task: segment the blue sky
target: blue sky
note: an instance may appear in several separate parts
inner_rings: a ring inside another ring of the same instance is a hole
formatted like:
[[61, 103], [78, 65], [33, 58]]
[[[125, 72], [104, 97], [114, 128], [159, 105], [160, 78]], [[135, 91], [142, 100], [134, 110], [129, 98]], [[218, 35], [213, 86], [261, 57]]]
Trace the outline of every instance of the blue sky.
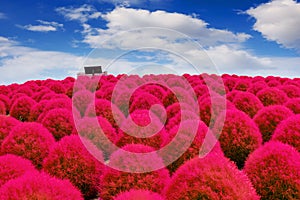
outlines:
[[[162, 0], [87, 0], [43, 1], [1, 0], [0, 5], [0, 84], [6, 84], [14, 82], [23, 82], [27, 80], [51, 78], [61, 79], [67, 76], [74, 76], [86, 65], [100, 64], [107, 67], [108, 73], [130, 73], [136, 70], [137, 66], [142, 67], [155, 66], [155, 70], [159, 69], [158, 65], [178, 74], [187, 72], [194, 73], [192, 69], [187, 63], [191, 63], [197, 66], [198, 72], [205, 72], [206, 67], [214, 68], [211, 73], [223, 73], [247, 75], [273, 75], [293, 77], [300, 77], [300, 2], [291, 0], [255, 1], [246, 0], [242, 1], [234, 0], [229, 1], [217, 0]], [[147, 51], [141, 50], [137, 52], [138, 48], [148, 48]], [[202, 48], [196, 47], [195, 43], [200, 44]], [[150, 67], [148, 73], [155, 72]], [[168, 53], [163, 53], [161, 48]]]

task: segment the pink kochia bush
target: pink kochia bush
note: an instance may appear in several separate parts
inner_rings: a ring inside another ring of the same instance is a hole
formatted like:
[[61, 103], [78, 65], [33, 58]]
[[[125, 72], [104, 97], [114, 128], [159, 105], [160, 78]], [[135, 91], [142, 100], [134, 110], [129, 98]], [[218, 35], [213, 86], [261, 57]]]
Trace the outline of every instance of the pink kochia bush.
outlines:
[[12, 117], [4, 115], [0, 115], [0, 147], [2, 143], [5, 138], [5, 137], [9, 135], [10, 130], [20, 123], [21, 123], [21, 122]]
[[40, 168], [42, 164], [44, 158], [48, 155], [50, 147], [56, 142], [50, 132], [44, 127], [40, 124], [35, 122], [25, 122], [19, 124], [13, 128], [9, 134], [4, 140], [1, 147], [1, 153], [8, 153], [18, 155], [31, 160], [34, 165], [38, 168]]
[[228, 110], [225, 117], [225, 112], [218, 118], [214, 126], [213, 131], [220, 134], [218, 139], [220, 143], [225, 156], [229, 158], [236, 163], [239, 168], [243, 167], [245, 161], [249, 154], [259, 147], [262, 143], [262, 136], [257, 126], [249, 116], [242, 112], [238, 110]]
[[88, 106], [91, 102], [95, 100], [94, 97], [93, 93], [87, 90], [82, 90], [75, 93], [72, 99], [73, 102], [73, 106], [80, 112], [81, 116], [83, 116]]
[[14, 179], [20, 176], [21, 176], [27, 172], [33, 171], [37, 171], [32, 163], [28, 160], [24, 158], [15, 155], [9, 154], [5, 154], [7, 155], [0, 156], [0, 188], [8, 181], [12, 179]]
[[116, 132], [116, 131], [108, 121], [106, 118], [101, 117], [93, 118], [89, 117], [85, 117], [78, 121], [76, 125], [77, 130], [80, 136], [88, 139], [99, 149], [101, 149], [104, 155], [105, 159], [108, 159], [109, 155], [115, 150], [114, 146], [111, 144], [116, 144], [116, 143], [119, 138], [119, 137]]
[[12, 104], [10, 111], [10, 115], [15, 118], [21, 121], [28, 121], [28, 120], [30, 113], [31, 108], [35, 105], [36, 102], [34, 100], [27, 96], [23, 96], [19, 98]]
[[245, 174], [237, 169], [235, 165], [223, 156], [211, 155], [201, 158], [195, 158], [189, 161], [179, 168], [172, 177], [170, 184], [166, 186], [165, 193], [166, 200], [171, 200], [178, 199], [182, 200], [203, 199], [219, 200], [220, 199], [239, 199], [258, 200], [259, 198], [254, 189], [251, 183]]
[[285, 106], [291, 110], [296, 114], [300, 114], [300, 98], [295, 98], [291, 99], [284, 104]]
[[260, 100], [253, 94], [249, 92], [241, 92], [236, 94], [233, 100], [233, 104], [234, 104], [236, 108], [244, 112], [252, 118], [258, 111], [264, 107]]
[[[165, 168], [159, 169], [155, 171], [151, 170], [153, 166], [163, 166], [162, 160], [159, 156], [155, 154], [151, 154], [151, 158], [147, 158], [138, 154], [142, 153], [146, 153], [154, 151], [154, 149], [150, 147], [144, 145], [138, 144], [133, 144], [131, 145], [127, 145], [121, 149], [115, 152], [111, 155], [110, 160], [108, 166], [105, 171], [101, 180], [99, 190], [101, 199], [106, 200], [112, 199], [112, 197], [118, 195], [118, 194], [128, 190], [133, 189], [140, 190], [138, 189], [149, 190], [161, 194], [163, 189], [170, 179], [168, 170]], [[123, 150], [130, 152], [139, 153], [132, 155], [128, 155], [123, 152]], [[134, 170], [139, 173], [128, 172]], [[118, 169], [123, 171], [116, 170]]]
[[[97, 191], [96, 189], [99, 183], [104, 167], [102, 163], [103, 159], [102, 152], [95, 147], [95, 146], [88, 141], [82, 140], [76, 135], [71, 136], [66, 136], [54, 145], [50, 151], [49, 155], [44, 159], [43, 168], [46, 172], [53, 176], [63, 179], [69, 179], [73, 185], [80, 189], [85, 198], [93, 198], [97, 197]], [[95, 156], [91, 155], [89, 151], [93, 152]]]
[[278, 124], [278, 125], [271, 139], [274, 141], [278, 141], [289, 144], [290, 145], [294, 147], [300, 152], [300, 115], [296, 115], [290, 117]]
[[148, 110], [136, 110], [129, 115], [127, 119], [123, 122], [119, 130], [120, 137], [117, 143], [120, 147], [124, 146], [127, 144], [143, 144], [154, 148], [159, 149], [167, 137], [165, 129], [157, 116]]
[[293, 115], [292, 111], [287, 108], [284, 106], [279, 105], [275, 105], [273, 106], [269, 106], [262, 109], [255, 115], [253, 119], [259, 128], [263, 138], [263, 142], [269, 141], [272, 136], [273, 133], [279, 123], [284, 120]]
[[42, 121], [42, 124], [52, 133], [56, 140], [60, 140], [64, 136], [72, 134], [74, 131], [74, 123], [73, 116], [70, 110], [66, 109], [54, 109], [50, 111], [49, 111]]
[[0, 200], [13, 200], [17, 199], [32, 200], [60, 200], [64, 199], [73, 200], [84, 200], [79, 190], [72, 185], [68, 180], [63, 180], [52, 177], [45, 173], [29, 172], [16, 179], [14, 179], [8, 182], [2, 187], [0, 189]]
[[164, 200], [164, 199], [160, 194], [147, 190], [136, 190], [132, 189], [132, 190], [125, 192], [121, 193], [112, 199], [115, 200]]
[[277, 105], [281, 105], [285, 103], [288, 99], [286, 93], [276, 88], [266, 88], [264, 89], [259, 91], [256, 95], [260, 100], [263, 104], [264, 106]]
[[0, 115], [6, 115], [6, 109], [5, 105], [1, 100], [0, 102]]
[[300, 155], [295, 148], [289, 145], [280, 142], [270, 141], [252, 153], [248, 158], [245, 164], [244, 170], [256, 189], [257, 193], [261, 195], [262, 199], [300, 199]]
[[191, 120], [187, 120], [178, 125], [172, 128], [169, 132], [169, 138], [164, 145], [164, 151], [161, 152], [160, 155], [163, 159], [166, 165], [169, 164], [167, 167], [171, 173], [175, 172], [179, 167], [187, 161], [195, 157], [199, 156], [201, 148], [205, 152], [210, 153], [223, 154], [221, 149], [220, 144], [216, 139], [212, 133], [208, 128], [202, 121]]

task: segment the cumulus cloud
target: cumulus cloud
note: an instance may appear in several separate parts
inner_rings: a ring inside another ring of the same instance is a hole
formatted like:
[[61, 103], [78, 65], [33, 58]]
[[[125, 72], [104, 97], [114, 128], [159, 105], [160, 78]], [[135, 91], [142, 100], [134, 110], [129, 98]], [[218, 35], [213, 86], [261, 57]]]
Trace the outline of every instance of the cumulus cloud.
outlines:
[[[176, 31], [181, 32], [198, 41], [202, 46], [209, 46], [224, 43], [239, 43], [243, 42], [251, 37], [250, 35], [243, 33], [236, 33], [226, 30], [212, 28], [208, 28], [208, 23], [200, 19], [194, 17], [190, 15], [186, 15], [178, 13], [171, 13], [159, 10], [152, 12], [145, 10], [121, 7], [117, 7], [112, 11], [101, 15], [102, 18], [107, 21], [107, 29], [98, 28], [94, 28], [93, 31], [85, 35], [84, 41], [94, 47], [96, 47], [102, 40], [109, 38], [113, 34], [118, 33], [121, 31], [126, 31], [131, 29], [147, 27], [158, 27], [175, 30]], [[154, 38], [159, 39], [155, 33], [152, 35], [146, 30], [137, 32], [137, 34], [146, 36], [147, 34], [150, 40]], [[132, 38], [134, 36], [128, 36], [128, 39]], [[131, 45], [134, 45], [134, 41], [131, 41]]]
[[256, 21], [253, 27], [253, 29], [261, 33], [267, 40], [274, 41], [283, 46], [287, 48], [292, 48], [300, 50], [300, 28], [299, 23], [300, 25], [300, 4], [293, 0], [273, 0], [273, 1], [266, 3], [260, 5], [254, 8], [251, 8], [246, 11], [247, 14], [253, 17]]
[[82, 68], [83, 58], [81, 57], [66, 53], [53, 51], [43, 51], [31, 48], [20, 46], [17, 42], [5, 37], [0, 37], [0, 84], [7, 84], [11, 83], [16, 82], [20, 83], [25, 81], [34, 79], [57, 78], [64, 78], [69, 75], [75, 76], [78, 71]]
[[101, 13], [97, 11], [94, 7], [90, 5], [84, 4], [84, 5], [74, 8], [76, 7], [60, 7], [55, 9], [55, 11], [62, 15], [68, 20], [73, 21], [71, 20], [79, 21], [82, 23], [86, 22], [90, 19], [96, 19], [100, 17], [101, 15]]
[[[97, 0], [100, 2], [104, 2], [113, 4], [119, 6], [131, 6], [131, 5], [135, 6], [148, 4], [155, 3], [161, 3], [161, 0]], [[171, 0], [164, 0], [168, 2], [173, 1]]]
[[36, 32], [45, 32], [58, 31], [58, 30], [63, 28], [63, 24], [62, 24], [55, 22], [50, 22], [41, 20], [37, 20], [37, 22], [40, 24], [36, 25], [33, 25], [31, 24], [23, 26], [19, 25], [16, 26], [26, 30]]

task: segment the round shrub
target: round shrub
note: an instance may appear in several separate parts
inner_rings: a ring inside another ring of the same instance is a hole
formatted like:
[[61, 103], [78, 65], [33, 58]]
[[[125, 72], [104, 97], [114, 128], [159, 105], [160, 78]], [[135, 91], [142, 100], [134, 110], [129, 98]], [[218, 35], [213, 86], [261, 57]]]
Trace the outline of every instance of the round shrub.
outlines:
[[63, 94], [65, 93], [65, 89], [63, 84], [57, 81], [53, 81], [45, 85], [46, 86], [51, 90], [56, 93], [59, 94]]
[[265, 88], [257, 93], [256, 95], [260, 100], [263, 104], [264, 106], [275, 105], [281, 105], [285, 103], [288, 99], [287, 95], [282, 91], [276, 88]]
[[294, 148], [289, 145], [278, 142], [272, 141], [267, 143], [252, 153], [248, 158], [245, 164], [244, 170], [251, 181], [257, 192], [261, 197], [263, 199], [300, 199], [300, 154]]
[[0, 102], [0, 115], [6, 115], [6, 109], [5, 105], [1, 100]]
[[274, 131], [279, 123], [284, 120], [293, 115], [292, 111], [285, 107], [286, 106], [274, 105], [276, 106], [271, 106], [265, 107], [259, 111], [258, 112], [254, 117], [253, 119], [254, 121], [257, 125], [258, 126], [261, 133], [262, 134], [263, 142], [269, 141]]
[[53, 137], [49, 131], [39, 123], [31, 122], [25, 122], [19, 124], [13, 128], [8, 136], [4, 140], [1, 147], [1, 153], [8, 153], [18, 155], [31, 160], [34, 165], [38, 168], [40, 168], [42, 164], [44, 158], [48, 155], [50, 147], [56, 142]]
[[31, 97], [33, 93], [32, 89], [28, 86], [24, 85], [18, 85], [20, 86], [16, 88], [13, 92], [15, 94], [20, 93], [24, 94], [29, 97]]
[[[49, 154], [45, 159], [43, 165], [43, 169], [49, 174], [62, 179], [69, 179], [73, 185], [77, 187], [81, 191], [85, 198], [89, 198], [89, 199], [97, 197], [97, 192], [96, 188], [98, 185], [100, 180], [98, 179], [101, 177], [104, 167], [99, 160], [103, 161], [102, 152], [100, 151], [93, 145], [87, 141], [84, 141], [85, 146], [79, 137], [75, 135], [67, 136], [63, 138], [58, 142], [54, 145]], [[89, 151], [91, 151], [97, 154], [97, 157], [92, 156]]]
[[125, 120], [125, 116], [124, 115], [116, 105], [105, 99], [96, 99], [96, 101], [91, 103], [87, 108], [86, 111], [85, 116], [91, 117], [100, 116], [105, 118], [111, 123], [113, 127], [117, 129], [118, 127], [119, 129], [118, 124], [120, 124]]
[[278, 81], [276, 80], [272, 80], [268, 82], [267, 81], [267, 85], [270, 87], [277, 87], [281, 85], [282, 84]]
[[289, 85], [284, 85], [278, 88], [287, 94], [286, 95], [290, 98], [296, 98], [300, 97], [300, 90], [299, 86]]
[[[72, 109], [72, 103], [70, 99], [59, 98], [57, 99], [47, 100], [47, 104], [42, 108], [42, 113], [39, 115], [37, 120], [38, 122], [42, 122], [44, 118], [51, 110], [56, 109], [68, 109], [70, 112]], [[41, 101], [44, 102], [44, 101], [45, 100]]]
[[3, 115], [0, 115], [0, 147], [4, 139], [8, 136], [11, 129], [12, 129], [21, 122], [12, 117]]
[[39, 91], [34, 93], [32, 97], [36, 102], [42, 101], [41, 100], [44, 96], [50, 94], [48, 93], [56, 94], [48, 88], [44, 86], [42, 86]]
[[166, 131], [169, 131], [174, 127], [178, 125], [182, 122], [186, 120], [199, 120], [199, 116], [193, 111], [187, 110], [182, 110], [182, 111], [178, 113], [173, 117], [169, 119], [168, 120], [165, 126]]
[[83, 116], [88, 106], [91, 102], [95, 100], [93, 93], [87, 90], [83, 90], [75, 93], [72, 99], [73, 105], [80, 113], [82, 117]]
[[10, 154], [5, 154], [7, 155], [0, 156], [0, 188], [8, 181], [12, 179], [14, 179], [25, 174], [26, 172], [35, 171], [37, 171], [36, 170], [32, 163], [28, 160], [18, 156]]
[[209, 155], [203, 158], [195, 158], [189, 161], [179, 168], [172, 177], [170, 184], [166, 186], [165, 192], [165, 196], [167, 200], [179, 199], [183, 200], [200, 199], [210, 199], [214, 200], [223, 199], [245, 199], [258, 200], [259, 198], [249, 180], [245, 174], [237, 169], [237, 167], [224, 156]]
[[252, 83], [248, 89], [248, 92], [250, 92], [256, 95], [258, 92], [268, 87], [268, 86], [265, 81], [261, 81], [262, 80]]
[[63, 137], [69, 135], [73, 133], [75, 129], [74, 125], [74, 121], [72, 113], [67, 109], [53, 109], [48, 112], [48, 113], [44, 118], [41, 123], [50, 131], [56, 140], [60, 140]]
[[161, 101], [156, 97], [151, 94], [150, 94], [146, 92], [140, 92], [140, 93], [136, 95], [132, 101], [132, 104], [130, 105], [129, 112], [131, 113], [136, 110], [141, 110], [145, 109], [146, 110], [150, 110], [150, 109], [153, 105], [160, 104], [158, 105], [163, 105]]
[[221, 116], [217, 120], [214, 126], [213, 131], [220, 134], [218, 139], [220, 143], [222, 149], [226, 157], [235, 162], [239, 168], [243, 167], [245, 161], [249, 154], [259, 147], [262, 143], [262, 136], [257, 126], [251, 118], [244, 113], [238, 110], [229, 110], [221, 114]]
[[0, 199], [5, 200], [22, 199], [27, 200], [31, 199], [34, 200], [60, 200], [64, 199], [73, 200], [83, 200], [81, 193], [67, 180], [61, 180], [50, 176], [44, 173], [40, 173], [36, 172], [30, 173], [29, 172], [16, 179], [14, 179], [6, 183], [0, 190]]
[[250, 84], [251, 82], [247, 80], [240, 79], [236, 84], [234, 89], [236, 90], [243, 91], [247, 91], [250, 86]]
[[160, 148], [166, 137], [166, 133], [164, 128], [158, 117], [156, 117], [153, 113], [149, 113], [149, 110], [136, 110], [129, 115], [127, 119], [123, 122], [119, 130], [120, 137], [117, 143], [117, 145], [121, 147], [127, 144], [142, 144], [153, 147], [153, 148], [158, 149]]
[[152, 95], [161, 100], [162, 100], [165, 95], [165, 91], [160, 85], [156, 84], [147, 84], [140, 87], [143, 91], [144, 91]]
[[147, 190], [138, 190], [132, 189], [132, 190], [125, 192], [120, 193], [120, 194], [113, 198], [113, 200], [164, 200], [164, 199], [160, 194]]
[[10, 100], [6, 95], [0, 94], [0, 102], [3, 102], [5, 107], [5, 112], [8, 113], [10, 109]]
[[296, 115], [288, 118], [279, 123], [273, 134], [271, 139], [274, 141], [280, 141], [280, 142], [288, 144], [294, 147], [300, 152], [300, 139], [299, 141], [300, 135], [300, 115]]
[[[103, 175], [99, 189], [101, 199], [105, 200], [112, 199], [112, 197], [117, 195], [123, 192], [132, 189], [140, 190], [139, 189], [147, 190], [161, 194], [163, 189], [170, 179], [168, 170], [164, 168], [155, 171], [151, 171], [152, 167], [156, 165], [160, 166], [163, 164], [161, 158], [155, 154], [151, 154], [151, 160], [149, 157], [147, 158], [134, 154], [129, 156], [124, 152], [145, 153], [154, 151], [154, 149], [150, 147], [139, 144], [133, 144], [129, 145], [126, 145], [122, 150], [120, 149], [112, 154], [108, 166], [114, 167], [112, 168], [108, 167], [105, 171]], [[138, 172], [145, 172], [143, 173], [130, 173], [134, 168]], [[116, 170], [115, 168], [121, 169], [123, 171]]]
[[225, 97], [220, 97], [222, 96], [218, 97], [211, 97], [213, 98], [207, 97], [199, 101], [200, 115], [201, 120], [208, 126], [213, 126], [214, 123], [219, 114], [228, 109], [233, 109], [235, 108], [233, 104], [231, 102], [227, 101]]
[[234, 98], [233, 100], [233, 104], [234, 104], [236, 108], [244, 112], [252, 118], [253, 118], [256, 113], [261, 109], [264, 107], [260, 100], [253, 94], [249, 92], [244, 92], [240, 93], [237, 93]]
[[300, 114], [300, 98], [294, 98], [289, 100], [284, 104], [284, 105], [291, 110], [296, 114]]
[[28, 121], [33, 122], [38, 121], [38, 119], [42, 114], [49, 101], [47, 100], [43, 100], [41, 101], [36, 104], [31, 108], [29, 116]]
[[35, 105], [36, 102], [34, 100], [27, 96], [22, 96], [15, 101], [11, 107], [10, 111], [10, 115], [15, 118], [21, 121], [28, 121], [28, 120], [30, 113], [31, 108]]
[[86, 117], [77, 122], [76, 125], [77, 130], [80, 136], [88, 139], [99, 149], [101, 149], [104, 155], [105, 159], [108, 159], [109, 155], [116, 149], [110, 145], [110, 142], [116, 144], [116, 143], [119, 138], [118, 133], [117, 135], [116, 131], [108, 121], [106, 118], [100, 117], [96, 118]]
[[[171, 173], [175, 172], [179, 167], [187, 161], [193, 158], [199, 156], [201, 152], [202, 154], [210, 153], [223, 154], [221, 149], [220, 144], [216, 139], [212, 133], [208, 128], [202, 121], [191, 120], [187, 120], [175, 126], [169, 131], [168, 140], [163, 144], [164, 148], [164, 151], [161, 151], [160, 154], [168, 168]], [[175, 161], [172, 160], [178, 157]], [[172, 142], [172, 144], [169, 143]]]

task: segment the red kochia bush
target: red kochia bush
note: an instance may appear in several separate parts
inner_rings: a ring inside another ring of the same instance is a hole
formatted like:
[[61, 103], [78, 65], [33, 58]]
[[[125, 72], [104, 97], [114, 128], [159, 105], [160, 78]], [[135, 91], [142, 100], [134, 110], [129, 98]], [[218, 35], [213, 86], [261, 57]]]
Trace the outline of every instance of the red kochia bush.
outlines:
[[125, 192], [121, 193], [112, 199], [115, 200], [164, 200], [164, 199], [160, 194], [147, 190], [138, 190], [132, 189], [132, 190]]
[[299, 86], [291, 85], [284, 85], [278, 88], [283, 91], [284, 91], [289, 98], [296, 98], [300, 97], [300, 90]]
[[116, 131], [108, 121], [106, 118], [100, 117], [96, 118], [86, 117], [80, 120], [79, 120], [76, 126], [78, 132], [81, 137], [84, 137], [88, 139], [99, 149], [101, 149], [106, 159], [108, 159], [109, 155], [116, 149], [111, 145], [110, 146], [110, 142], [115, 144], [119, 137], [116, 132]]
[[0, 94], [0, 102], [3, 102], [5, 107], [5, 112], [9, 112], [10, 108], [10, 99], [5, 95]]
[[75, 93], [72, 99], [73, 105], [80, 113], [82, 117], [83, 116], [88, 106], [91, 102], [95, 100], [93, 93], [87, 90], [82, 90]]
[[[122, 151], [122, 150], [118, 150], [111, 155], [110, 159], [109, 166], [123, 170], [121, 171], [111, 168], [107, 168], [103, 175], [99, 189], [101, 199], [106, 200], [110, 199], [118, 194], [131, 189], [143, 189], [153, 191], [151, 192], [161, 193], [163, 189], [170, 179], [168, 170], [165, 168], [160, 169], [155, 171], [151, 171], [152, 167], [158, 166], [162, 166], [162, 159], [158, 156], [156, 154], [152, 154], [150, 158], [134, 154], [129, 156]], [[123, 150], [131, 152], [138, 153], [146, 153], [154, 151], [154, 149], [150, 147], [139, 144], [126, 145], [128, 146], [123, 147]], [[134, 169], [138, 172], [145, 172], [143, 173], [130, 173], [130, 171]]]
[[52, 177], [45, 173], [32, 172], [34, 173], [28, 173], [16, 179], [14, 179], [6, 183], [0, 190], [0, 200], [11, 200], [16, 199], [29, 200], [60, 200], [64, 199], [73, 200], [83, 200], [81, 193], [67, 180], [62, 180]]
[[256, 189], [257, 193], [261, 195], [262, 199], [300, 199], [300, 154], [294, 148], [289, 145], [278, 142], [273, 141], [267, 143], [252, 153], [248, 158], [245, 164], [244, 170], [250, 179]]
[[258, 200], [259, 198], [246, 175], [242, 172], [238, 170], [236, 166], [226, 158], [223, 156], [209, 155], [203, 158], [195, 158], [189, 161], [178, 169], [172, 177], [170, 184], [166, 188], [165, 196], [167, 200], [182, 199], [180, 200], [203, 199], [210, 199], [214, 200], [225, 199], [239, 199]]
[[265, 88], [257, 93], [256, 95], [260, 100], [263, 104], [264, 106], [275, 105], [281, 105], [285, 103], [288, 99], [287, 95], [282, 91], [276, 88]]
[[6, 115], [6, 109], [5, 105], [1, 100], [0, 102], [0, 115]]
[[[225, 156], [229, 158], [236, 163], [239, 168], [242, 168], [247, 157], [252, 152], [260, 146], [262, 142], [262, 136], [257, 126], [249, 116], [242, 112], [238, 110], [228, 110], [225, 117], [225, 112], [222, 113], [223, 116], [220, 116], [217, 120], [214, 126], [213, 132], [220, 133], [219, 140], [220, 144]], [[225, 118], [225, 122], [223, 122]]]
[[259, 99], [253, 94], [249, 92], [242, 92], [236, 94], [233, 100], [233, 104], [234, 104], [236, 108], [244, 112], [252, 118], [259, 110], [263, 108], [263, 105]]
[[129, 115], [127, 119], [123, 122], [119, 130], [120, 138], [117, 144], [121, 147], [127, 144], [143, 144], [154, 148], [159, 149], [164, 141], [167, 135], [166, 134], [165, 129], [159, 119], [156, 115], [152, 113], [149, 116], [149, 110], [136, 110]]
[[67, 135], [69, 135], [73, 133], [74, 131], [74, 122], [72, 112], [67, 109], [51, 109], [53, 110], [49, 111], [42, 121], [42, 123], [52, 134], [56, 140], [58, 140]]
[[300, 114], [300, 98], [295, 98], [291, 99], [284, 104], [285, 106], [291, 110], [296, 114]]
[[[45, 158], [43, 165], [43, 169], [50, 174], [59, 178], [64, 179], [69, 179], [72, 183], [74, 185], [79, 188], [85, 197], [91, 199], [97, 197], [97, 192], [96, 188], [99, 183], [99, 178], [101, 177], [104, 166], [97, 159], [101, 160], [103, 163], [103, 159], [101, 151], [97, 150], [96, 147], [87, 141], [84, 141], [85, 147], [79, 137], [75, 135], [67, 136], [63, 138], [53, 146], [47, 158]], [[90, 151], [96, 154], [96, 158], [91, 155], [89, 151]]]
[[[208, 128], [202, 121], [191, 120], [187, 120], [175, 126], [169, 131], [169, 138], [163, 145], [165, 149], [160, 155], [163, 159], [166, 165], [169, 164], [167, 167], [171, 173], [175, 172], [179, 167], [187, 161], [191, 159], [200, 155], [200, 149], [202, 152], [211, 153], [223, 154], [221, 149], [220, 144], [216, 139], [212, 133]], [[177, 156], [179, 159], [174, 160]], [[171, 145], [164, 146], [168, 144]], [[195, 135], [193, 138], [193, 134]]]
[[129, 112], [131, 113], [136, 110], [144, 109], [146, 110], [150, 110], [151, 106], [156, 105], [156, 104], [163, 105], [161, 101], [156, 97], [151, 94], [150, 94], [146, 92], [141, 92], [135, 96], [133, 100], [131, 106], [130, 104]]
[[258, 92], [268, 87], [268, 85], [264, 82], [266, 81], [258, 81], [253, 83], [252, 83], [248, 89], [248, 92], [250, 92], [256, 95]]
[[36, 102], [34, 100], [27, 96], [22, 96], [15, 101], [11, 107], [10, 111], [10, 115], [15, 118], [21, 121], [28, 121], [28, 120], [30, 113], [31, 108], [35, 105]]
[[271, 137], [278, 124], [279, 123], [292, 115], [293, 115], [292, 111], [285, 107], [286, 106], [274, 105], [276, 106], [271, 106], [265, 107], [258, 112], [254, 117], [253, 119], [259, 128], [263, 138], [263, 142], [264, 142], [268, 141]]
[[21, 123], [21, 122], [12, 117], [3, 115], [0, 115], [0, 147], [2, 143], [2, 142], [5, 138], [6, 137], [9, 135], [10, 130], [18, 124]]
[[28, 160], [18, 156], [10, 154], [7, 154], [0, 157], [0, 188], [8, 181], [12, 179], [14, 179], [20, 176], [21, 176], [27, 172], [32, 171], [36, 171], [36, 170], [32, 163]]
[[125, 117], [124, 115], [119, 109], [116, 105], [105, 99], [97, 99], [96, 101], [91, 103], [87, 108], [85, 114], [85, 116], [91, 117], [100, 116], [105, 118], [111, 123], [113, 127], [117, 129], [118, 127], [118, 123], [120, 123], [120, 124], [124, 121]]
[[1, 153], [9, 153], [21, 156], [30, 160], [31, 160], [34, 165], [40, 168], [42, 163], [43, 159], [48, 155], [50, 147], [56, 142], [53, 137], [49, 131], [39, 123], [31, 122], [25, 122], [21, 123], [13, 128], [10, 133], [5, 139], [2, 144], [1, 149]]
[[272, 140], [281, 142], [286, 143], [294, 147], [300, 152], [300, 115], [296, 115], [290, 117], [278, 124], [278, 125], [272, 137]]

